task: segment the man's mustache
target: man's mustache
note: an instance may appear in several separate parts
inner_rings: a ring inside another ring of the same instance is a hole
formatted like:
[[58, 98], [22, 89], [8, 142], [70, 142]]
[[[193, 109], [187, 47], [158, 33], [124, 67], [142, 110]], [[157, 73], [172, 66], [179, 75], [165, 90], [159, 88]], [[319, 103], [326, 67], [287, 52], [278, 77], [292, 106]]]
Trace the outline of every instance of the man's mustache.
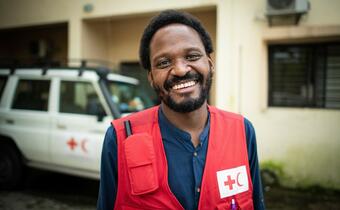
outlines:
[[169, 91], [171, 87], [172, 87], [176, 84], [181, 83], [179, 82], [190, 81], [198, 81], [199, 83], [203, 83], [203, 75], [199, 73], [192, 71], [190, 71], [185, 74], [185, 75], [181, 77], [177, 76], [173, 76], [173, 77], [165, 81], [164, 86], [163, 86], [165, 90]]

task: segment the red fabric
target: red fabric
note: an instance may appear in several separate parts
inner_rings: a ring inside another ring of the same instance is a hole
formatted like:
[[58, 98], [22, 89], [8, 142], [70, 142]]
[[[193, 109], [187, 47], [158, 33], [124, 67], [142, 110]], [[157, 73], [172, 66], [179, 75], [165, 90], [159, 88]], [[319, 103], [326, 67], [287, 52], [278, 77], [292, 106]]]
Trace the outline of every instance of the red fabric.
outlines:
[[[159, 106], [146, 110], [111, 122], [115, 129], [117, 134], [118, 154], [118, 187], [115, 205], [114, 209], [119, 210], [148, 209], [167, 209], [182, 210], [183, 208], [170, 189], [168, 182], [168, 171], [166, 158], [158, 122], [158, 112]], [[246, 144], [244, 121], [242, 116], [219, 110], [209, 106], [210, 116], [210, 128], [208, 148], [204, 172], [203, 174], [199, 204], [199, 210], [223, 209], [230, 209], [231, 199], [235, 199], [236, 203], [240, 209], [249, 210], [253, 209], [252, 190], [252, 186]], [[245, 165], [247, 173], [249, 190], [245, 192], [221, 199], [217, 178], [217, 171], [239, 167]], [[125, 131], [123, 122], [130, 119], [133, 135], [126, 138]]]

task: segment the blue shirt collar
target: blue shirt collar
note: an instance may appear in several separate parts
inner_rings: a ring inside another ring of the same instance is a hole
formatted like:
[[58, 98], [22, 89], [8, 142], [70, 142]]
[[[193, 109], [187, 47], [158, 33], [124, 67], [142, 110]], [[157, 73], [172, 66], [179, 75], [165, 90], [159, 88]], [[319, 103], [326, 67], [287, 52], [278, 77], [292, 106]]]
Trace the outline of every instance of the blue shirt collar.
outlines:
[[[184, 140], [185, 141], [191, 142], [191, 137], [189, 133], [178, 128], [169, 121], [164, 114], [163, 110], [162, 112], [162, 107], [160, 106], [158, 113], [159, 122], [163, 139], [171, 140], [174, 139], [172, 140], [178, 139], [175, 137], [179, 137], [179, 138]], [[210, 127], [210, 113], [208, 110], [208, 118], [205, 126], [199, 138], [201, 144], [205, 143], [205, 141], [207, 141], [209, 133]]]

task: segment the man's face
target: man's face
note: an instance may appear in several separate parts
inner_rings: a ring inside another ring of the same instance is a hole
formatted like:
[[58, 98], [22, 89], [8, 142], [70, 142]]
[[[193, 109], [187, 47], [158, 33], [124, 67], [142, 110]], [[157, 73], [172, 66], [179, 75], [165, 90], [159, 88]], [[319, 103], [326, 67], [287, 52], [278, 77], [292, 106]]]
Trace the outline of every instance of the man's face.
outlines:
[[158, 30], [154, 35], [150, 44], [150, 52], [151, 70], [148, 76], [150, 82], [164, 104], [175, 111], [184, 113], [193, 111], [199, 108], [206, 102], [211, 85], [211, 81], [213, 72], [213, 64], [211, 58], [206, 54], [204, 46], [197, 32], [190, 27], [180, 24], [171, 24]]

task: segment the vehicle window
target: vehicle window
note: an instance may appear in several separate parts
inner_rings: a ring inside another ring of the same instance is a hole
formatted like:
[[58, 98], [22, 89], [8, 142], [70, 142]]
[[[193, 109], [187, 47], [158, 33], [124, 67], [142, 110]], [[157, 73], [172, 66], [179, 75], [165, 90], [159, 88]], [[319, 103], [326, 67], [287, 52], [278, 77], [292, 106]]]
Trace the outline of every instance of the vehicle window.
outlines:
[[4, 89], [5, 86], [7, 81], [7, 77], [2, 77], [4, 76], [0, 77], [0, 97], [1, 99]]
[[15, 92], [14, 100], [12, 106], [13, 109], [23, 109], [32, 110], [43, 111], [47, 111], [48, 105], [50, 82], [49, 80], [30, 80], [22, 79], [24, 80], [19, 80], [17, 88]]
[[126, 113], [139, 111], [145, 109], [154, 105], [151, 100], [147, 97], [143, 95], [143, 93], [139, 87], [135, 85], [126, 83], [114, 82], [110, 82], [109, 85], [109, 89], [111, 93], [113, 102], [117, 104], [119, 108], [122, 113]]
[[97, 115], [99, 114], [106, 115], [102, 106], [100, 103], [99, 98], [93, 86], [90, 82], [80, 82], [66, 81], [62, 81], [60, 89], [60, 103], [59, 108], [60, 112], [67, 113], [83, 114], [92, 115]]

